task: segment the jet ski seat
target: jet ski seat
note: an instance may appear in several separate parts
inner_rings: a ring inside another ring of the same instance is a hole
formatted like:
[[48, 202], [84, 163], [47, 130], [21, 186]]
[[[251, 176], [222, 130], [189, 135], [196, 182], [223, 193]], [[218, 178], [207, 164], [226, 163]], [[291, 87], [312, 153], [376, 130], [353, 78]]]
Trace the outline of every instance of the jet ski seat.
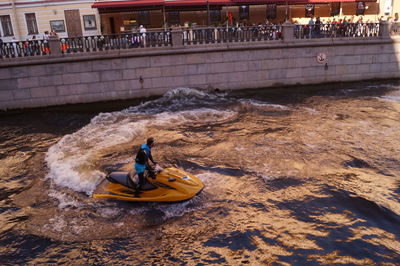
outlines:
[[[113, 172], [109, 174], [106, 177], [108, 181], [113, 183], [117, 183], [130, 188], [135, 190], [137, 186], [138, 178], [136, 174], [132, 179], [130, 176], [129, 172]], [[141, 188], [141, 190], [149, 190], [156, 189], [157, 187], [146, 179], [145, 177], [145, 181]], [[132, 181], [135, 180], [136, 182]]]

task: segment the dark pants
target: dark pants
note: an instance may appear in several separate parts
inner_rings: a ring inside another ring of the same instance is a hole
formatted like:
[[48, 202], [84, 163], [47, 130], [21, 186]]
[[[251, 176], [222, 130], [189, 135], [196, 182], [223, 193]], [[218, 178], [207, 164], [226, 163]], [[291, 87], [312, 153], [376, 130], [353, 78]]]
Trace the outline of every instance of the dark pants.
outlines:
[[145, 181], [144, 172], [138, 174], [139, 182], [139, 183], [136, 189], [139, 190], [140, 190]]

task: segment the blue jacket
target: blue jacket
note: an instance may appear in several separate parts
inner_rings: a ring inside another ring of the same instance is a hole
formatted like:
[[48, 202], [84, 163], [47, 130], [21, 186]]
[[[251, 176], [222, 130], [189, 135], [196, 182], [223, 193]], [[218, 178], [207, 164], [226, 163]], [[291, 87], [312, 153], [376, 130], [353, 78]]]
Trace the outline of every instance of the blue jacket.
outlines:
[[138, 153], [136, 156], [135, 162], [140, 165], [147, 165], [149, 158], [154, 164], [154, 161], [151, 154], [151, 148], [150, 146], [146, 144], [142, 144]]
[[151, 151], [151, 147], [150, 147], [146, 144], [142, 144], [141, 147], [142, 150], [143, 148], [146, 152], [148, 158], [152, 161], [154, 160], [152, 160]]
[[154, 164], [154, 161], [151, 154], [151, 147], [146, 144], [142, 144], [140, 148], [140, 149], [145, 151], [146, 155], [146, 162], [145, 164], [141, 164], [137, 162], [135, 162], [135, 169], [137, 174], [142, 173], [144, 172], [148, 163], [147, 162], [149, 158]]

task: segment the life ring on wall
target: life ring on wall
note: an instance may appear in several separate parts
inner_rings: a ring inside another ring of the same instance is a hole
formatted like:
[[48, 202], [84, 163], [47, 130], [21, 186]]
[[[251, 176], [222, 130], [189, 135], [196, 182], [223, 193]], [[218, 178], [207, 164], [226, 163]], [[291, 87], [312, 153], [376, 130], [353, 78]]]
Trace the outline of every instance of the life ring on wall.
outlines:
[[321, 52], [316, 55], [316, 59], [317, 63], [321, 64], [325, 64], [327, 60], [327, 57], [325, 53]]

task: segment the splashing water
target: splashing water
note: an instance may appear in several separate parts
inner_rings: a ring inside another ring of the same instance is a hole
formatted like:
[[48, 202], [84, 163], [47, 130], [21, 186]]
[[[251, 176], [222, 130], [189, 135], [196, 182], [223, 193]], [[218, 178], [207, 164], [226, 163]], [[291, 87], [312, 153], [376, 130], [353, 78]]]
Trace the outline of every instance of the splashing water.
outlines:
[[[380, 264], [397, 265], [400, 248], [399, 154], [400, 108], [398, 97], [399, 86], [397, 82], [328, 85], [309, 91], [302, 88], [275, 90], [259, 90], [229, 93], [213, 93], [181, 87], [159, 98], [110, 113], [99, 107], [102, 112], [64, 133], [50, 123], [43, 125], [45, 120], [75, 124], [83, 114], [53, 113], [38, 119], [39, 112], [7, 122], [2, 134], [2, 148], [7, 153], [0, 158], [4, 173], [12, 173], [0, 182], [3, 199], [0, 203], [1, 246], [0, 260], [17, 264], [190, 264], [224, 264], [231, 265], [271, 263], [284, 264]], [[143, 143], [149, 135], [157, 139], [152, 156], [164, 167], [178, 167], [199, 177], [207, 186], [199, 196], [183, 203], [129, 203], [94, 199], [88, 196], [109, 170], [129, 170], [132, 166], [134, 148]], [[35, 127], [18, 124], [17, 120], [34, 121]]]

